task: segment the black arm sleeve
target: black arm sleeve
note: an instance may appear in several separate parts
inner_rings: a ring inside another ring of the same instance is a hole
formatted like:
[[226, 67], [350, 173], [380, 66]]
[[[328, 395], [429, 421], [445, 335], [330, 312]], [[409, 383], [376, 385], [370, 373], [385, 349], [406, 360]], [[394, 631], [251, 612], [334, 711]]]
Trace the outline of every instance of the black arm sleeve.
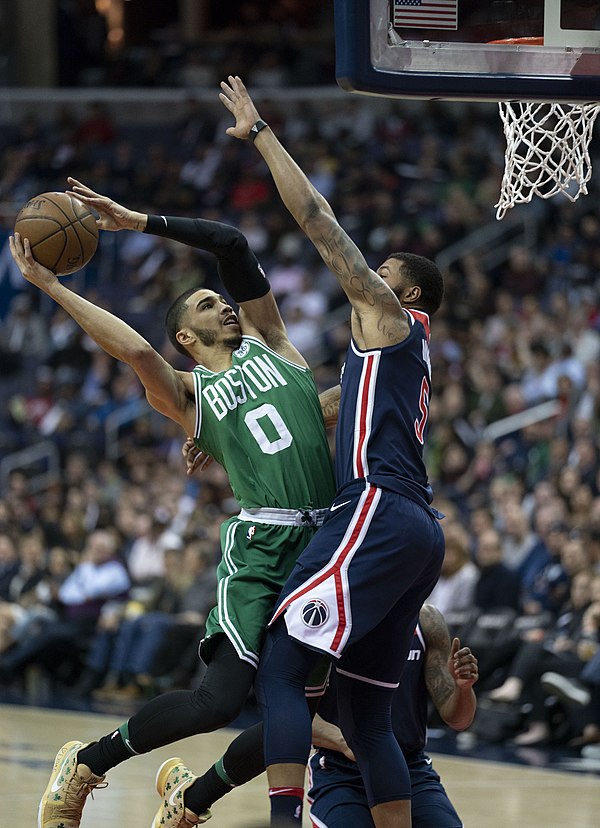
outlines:
[[260, 265], [243, 234], [234, 227], [221, 223], [197, 218], [169, 217], [149, 215], [144, 232], [174, 240], [212, 253], [218, 259], [218, 272], [225, 288], [234, 300], [238, 303], [260, 298], [269, 292], [270, 286]]

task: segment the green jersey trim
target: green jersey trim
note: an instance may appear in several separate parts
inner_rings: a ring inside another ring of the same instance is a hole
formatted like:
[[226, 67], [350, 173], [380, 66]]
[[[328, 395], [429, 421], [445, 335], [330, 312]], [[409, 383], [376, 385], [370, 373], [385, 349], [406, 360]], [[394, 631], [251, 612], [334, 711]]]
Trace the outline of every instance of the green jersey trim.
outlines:
[[231, 550], [234, 544], [236, 529], [244, 524], [240, 521], [236, 521], [228, 527], [222, 557], [223, 561], [226, 565], [230, 575], [220, 580], [218, 587], [218, 616], [220, 625], [234, 647], [240, 659], [245, 660], [257, 668], [259, 659], [258, 654], [249, 651], [245, 646], [234, 624], [229, 616], [227, 604], [228, 589], [230, 577], [238, 570], [231, 556]]
[[201, 386], [201, 377], [199, 373], [192, 370], [192, 374], [194, 385], [196, 414], [195, 415], [194, 438], [199, 440], [202, 423], [202, 409]]

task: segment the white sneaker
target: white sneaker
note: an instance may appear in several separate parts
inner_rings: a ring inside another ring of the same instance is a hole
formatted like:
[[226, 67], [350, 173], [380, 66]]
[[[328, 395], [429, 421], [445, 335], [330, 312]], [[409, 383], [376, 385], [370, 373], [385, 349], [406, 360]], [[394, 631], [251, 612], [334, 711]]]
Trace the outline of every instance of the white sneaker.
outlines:
[[541, 677], [540, 681], [544, 690], [552, 694], [557, 696], [566, 702], [579, 706], [585, 706], [589, 704], [591, 700], [591, 693], [580, 683], [574, 679], [567, 678], [559, 673], [551, 672], [546, 672]]

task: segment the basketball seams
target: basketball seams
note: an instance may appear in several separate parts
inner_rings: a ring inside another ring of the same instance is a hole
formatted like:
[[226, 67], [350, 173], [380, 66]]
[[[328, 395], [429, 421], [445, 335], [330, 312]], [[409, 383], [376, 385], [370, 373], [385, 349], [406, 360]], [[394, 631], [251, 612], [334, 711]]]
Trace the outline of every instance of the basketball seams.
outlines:
[[[61, 254], [61, 256], [55, 266], [58, 269], [58, 264], [65, 253], [65, 249], [68, 245], [73, 243], [73, 235], [79, 247], [79, 253], [80, 261], [83, 262], [84, 256], [84, 251], [82, 242], [73, 223], [65, 227], [65, 245]], [[68, 259], [72, 260], [75, 257], [69, 256]], [[73, 231], [69, 236], [69, 230]]]
[[[78, 222], [81, 226], [89, 235], [92, 239], [96, 238], [96, 233], [89, 229], [82, 219], [79, 219]], [[96, 221], [94, 216], [91, 213], [82, 218], [88, 218], [88, 215], [92, 217], [94, 221], [94, 226], [96, 226]]]
[[50, 269], [56, 273], [57, 268], [60, 261], [64, 254], [68, 242], [66, 228], [62, 228], [63, 232], [63, 245], [60, 253], [54, 264]]
[[[69, 200], [69, 204], [72, 213], [72, 217], [70, 217], [65, 209], [62, 205], [50, 196], [53, 194], [47, 194], [44, 198], [54, 206], [60, 212], [64, 215], [71, 225], [80, 219], [73, 205], [73, 200], [71, 196], [68, 196]], [[57, 194], [62, 196], [62, 194]]]
[[[42, 216], [33, 216], [31, 217], [27, 217], [21, 220], [35, 222], [45, 221], [48, 222], [54, 222], [56, 225], [56, 229], [54, 229], [45, 236], [41, 238], [36, 239], [35, 243], [31, 244], [32, 250], [40, 244], [46, 241], [53, 236], [63, 231], [64, 227], [58, 220], [50, 217]], [[20, 220], [18, 216], [15, 225], [15, 229], [19, 232], [17, 226]]]

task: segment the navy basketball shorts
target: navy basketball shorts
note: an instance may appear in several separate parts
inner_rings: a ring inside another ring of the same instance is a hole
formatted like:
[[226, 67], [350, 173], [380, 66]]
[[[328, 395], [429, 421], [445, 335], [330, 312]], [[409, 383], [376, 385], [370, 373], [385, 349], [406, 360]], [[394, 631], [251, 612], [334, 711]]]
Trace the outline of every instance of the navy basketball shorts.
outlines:
[[[357, 663], [361, 664], [360, 676], [388, 683], [398, 682], [414, 630], [414, 620], [438, 579], [444, 552], [444, 539], [439, 521], [426, 509], [402, 495], [363, 481], [356, 481], [339, 492], [322, 526], [301, 554], [284, 587], [271, 623], [283, 614], [289, 636], [309, 647], [339, 660], [338, 667], [351, 674]], [[386, 674], [380, 674], [378, 665], [385, 664]]]
[[[309, 789], [307, 794], [310, 805], [310, 817], [313, 828], [374, 828], [361, 775], [356, 764], [347, 759], [339, 753], [323, 749], [314, 754], [309, 761]], [[411, 810], [413, 828], [462, 828], [462, 823], [428, 757], [423, 753], [408, 763], [412, 789]]]

